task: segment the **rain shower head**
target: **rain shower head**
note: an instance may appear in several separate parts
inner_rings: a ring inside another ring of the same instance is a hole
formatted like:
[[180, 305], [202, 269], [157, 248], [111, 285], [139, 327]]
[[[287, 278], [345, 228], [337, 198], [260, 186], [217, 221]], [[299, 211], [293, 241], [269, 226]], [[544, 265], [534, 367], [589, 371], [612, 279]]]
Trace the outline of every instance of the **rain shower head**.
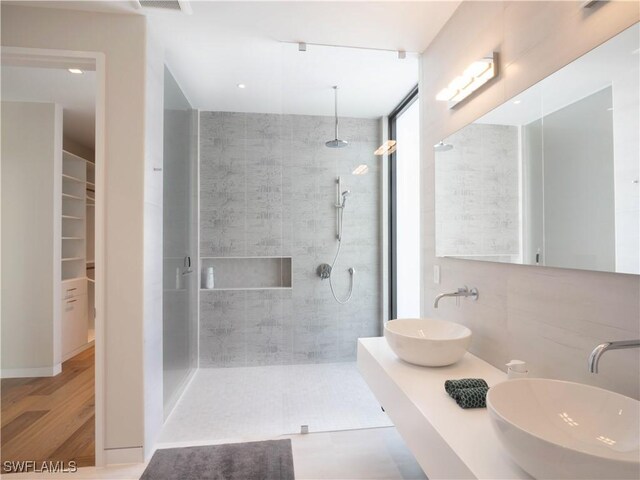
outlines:
[[436, 152], [444, 152], [453, 149], [453, 145], [451, 144], [447, 144], [442, 141], [440, 141], [440, 142], [434, 145], [433, 147]]
[[338, 121], [337, 98], [337, 91], [338, 87], [333, 85], [334, 93], [335, 115], [335, 139], [325, 142], [325, 146], [329, 148], [343, 148], [348, 146], [348, 142], [344, 140], [338, 139]]
[[348, 142], [343, 140], [337, 139], [336, 139], [325, 142], [325, 146], [329, 148], [342, 148], [348, 146]]

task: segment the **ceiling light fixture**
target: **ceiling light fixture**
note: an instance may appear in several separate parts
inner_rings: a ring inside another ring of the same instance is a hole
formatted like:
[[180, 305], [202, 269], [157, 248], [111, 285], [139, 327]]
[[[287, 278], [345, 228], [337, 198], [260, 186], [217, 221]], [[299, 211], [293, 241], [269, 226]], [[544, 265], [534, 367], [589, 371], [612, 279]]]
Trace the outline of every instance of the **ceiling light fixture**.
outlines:
[[513, 103], [517, 105], [521, 103], [521, 100], [517, 100], [513, 101]]
[[246, 85], [242, 83], [238, 83], [237, 86], [237, 87], [241, 89], [245, 89], [246, 87]]
[[375, 150], [374, 155], [379, 156], [392, 153], [395, 152], [396, 148], [396, 141], [394, 140], [387, 140], [379, 147]]
[[75, 68], [69, 68], [68, 71], [73, 74], [83, 74], [84, 72], [82, 70]]
[[436, 100], [449, 102], [449, 108], [453, 108], [460, 102], [466, 98], [497, 75], [497, 53], [493, 52], [485, 57], [470, 64], [465, 70], [463, 74], [458, 76], [451, 81], [448, 86], [440, 91], [436, 96]]

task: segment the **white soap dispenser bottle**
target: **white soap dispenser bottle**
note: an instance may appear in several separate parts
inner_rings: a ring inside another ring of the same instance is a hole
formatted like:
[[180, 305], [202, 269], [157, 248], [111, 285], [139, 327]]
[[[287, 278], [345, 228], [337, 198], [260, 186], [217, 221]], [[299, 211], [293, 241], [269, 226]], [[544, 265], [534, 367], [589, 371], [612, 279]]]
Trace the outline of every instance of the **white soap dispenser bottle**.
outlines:
[[205, 287], [210, 290], [214, 289], [215, 284], [214, 283], [214, 269], [211, 265], [210, 267], [207, 267], [206, 272]]
[[512, 379], [523, 378], [527, 377], [529, 372], [528, 373], [527, 365], [524, 361], [518, 360], [512, 360], [506, 364], [507, 370], [508, 379]]

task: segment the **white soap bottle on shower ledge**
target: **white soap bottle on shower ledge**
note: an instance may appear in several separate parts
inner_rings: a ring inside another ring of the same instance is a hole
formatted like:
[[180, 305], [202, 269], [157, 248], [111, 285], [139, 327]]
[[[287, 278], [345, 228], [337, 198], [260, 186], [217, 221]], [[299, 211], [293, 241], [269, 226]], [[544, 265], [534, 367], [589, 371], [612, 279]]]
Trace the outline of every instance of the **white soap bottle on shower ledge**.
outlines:
[[210, 290], [214, 289], [214, 270], [212, 266], [210, 266], [206, 268], [205, 279], [205, 288]]

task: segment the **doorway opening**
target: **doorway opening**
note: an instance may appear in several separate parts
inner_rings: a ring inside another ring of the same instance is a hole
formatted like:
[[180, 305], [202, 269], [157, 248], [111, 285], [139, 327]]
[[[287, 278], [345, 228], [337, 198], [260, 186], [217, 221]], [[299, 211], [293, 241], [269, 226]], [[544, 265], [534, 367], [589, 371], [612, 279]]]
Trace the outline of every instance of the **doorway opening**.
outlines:
[[102, 393], [103, 364], [104, 244], [104, 134], [104, 57], [96, 53], [2, 47], [2, 202], [2, 318], [2, 393], [2, 460], [5, 474], [8, 461], [61, 462], [64, 468], [101, 465], [103, 448]]

